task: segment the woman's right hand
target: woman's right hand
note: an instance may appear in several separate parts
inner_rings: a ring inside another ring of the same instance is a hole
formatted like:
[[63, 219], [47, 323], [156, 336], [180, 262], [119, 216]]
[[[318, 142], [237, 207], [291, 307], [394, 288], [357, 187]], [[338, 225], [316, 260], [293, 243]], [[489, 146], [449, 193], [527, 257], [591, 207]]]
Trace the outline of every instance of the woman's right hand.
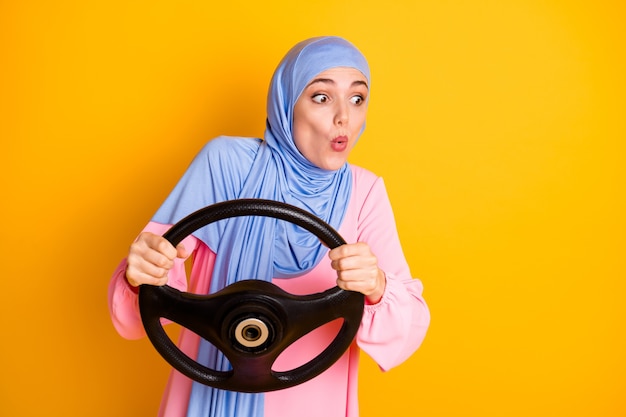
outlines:
[[173, 268], [175, 258], [185, 258], [189, 255], [181, 242], [176, 248], [168, 241], [164, 237], [148, 232], [142, 232], [131, 246], [127, 259], [126, 278], [130, 285], [135, 287], [144, 284], [160, 286], [167, 284], [169, 270]]

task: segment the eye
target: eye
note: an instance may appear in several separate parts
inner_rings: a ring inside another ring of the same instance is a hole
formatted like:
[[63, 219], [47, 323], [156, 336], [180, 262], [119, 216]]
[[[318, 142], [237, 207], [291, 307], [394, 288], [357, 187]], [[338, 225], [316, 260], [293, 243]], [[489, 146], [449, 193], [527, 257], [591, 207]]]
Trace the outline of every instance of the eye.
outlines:
[[363, 97], [360, 95], [356, 95], [351, 98], [350, 101], [352, 104], [359, 105], [363, 103], [364, 101]]
[[317, 103], [320, 104], [325, 103], [330, 99], [324, 94], [316, 94], [312, 96], [312, 100]]

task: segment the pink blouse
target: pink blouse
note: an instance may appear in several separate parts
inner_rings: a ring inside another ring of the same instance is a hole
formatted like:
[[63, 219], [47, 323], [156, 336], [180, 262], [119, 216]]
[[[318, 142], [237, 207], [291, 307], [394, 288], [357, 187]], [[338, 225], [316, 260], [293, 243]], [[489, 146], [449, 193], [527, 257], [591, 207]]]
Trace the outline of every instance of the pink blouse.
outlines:
[[[379, 267], [386, 273], [386, 288], [382, 298], [377, 304], [365, 306], [364, 315], [354, 343], [337, 362], [319, 376], [298, 386], [265, 394], [265, 417], [297, 416], [302, 417], [358, 417], [357, 378], [359, 351], [363, 350], [385, 371], [400, 364], [413, 354], [423, 341], [430, 321], [429, 310], [422, 296], [423, 287], [419, 280], [412, 278], [399, 241], [394, 218], [383, 180], [363, 168], [351, 166], [353, 177], [353, 189], [345, 218], [338, 231], [347, 242], [367, 242], [378, 259]], [[126, 259], [117, 268], [110, 283], [108, 298], [111, 317], [116, 330], [125, 338], [136, 339], [145, 336], [139, 313], [136, 290], [125, 279]], [[190, 235], [183, 242], [188, 251], [194, 253], [194, 267], [188, 284], [183, 260], [176, 260], [174, 269], [169, 273], [169, 285], [183, 291], [204, 294], [208, 291], [215, 255], [206, 245]], [[292, 345], [281, 355], [273, 366], [274, 370], [291, 370], [317, 356], [334, 338], [340, 324], [333, 322], [315, 330]], [[321, 292], [336, 285], [336, 274], [328, 262], [322, 261], [310, 272], [298, 278], [273, 280], [274, 284], [293, 294], [309, 294]], [[158, 415], [168, 417], [185, 417], [192, 381], [175, 370], [171, 371]], [[182, 328], [178, 347], [190, 357], [196, 357], [200, 337]], [[150, 222], [144, 230], [161, 235], [172, 226]]]

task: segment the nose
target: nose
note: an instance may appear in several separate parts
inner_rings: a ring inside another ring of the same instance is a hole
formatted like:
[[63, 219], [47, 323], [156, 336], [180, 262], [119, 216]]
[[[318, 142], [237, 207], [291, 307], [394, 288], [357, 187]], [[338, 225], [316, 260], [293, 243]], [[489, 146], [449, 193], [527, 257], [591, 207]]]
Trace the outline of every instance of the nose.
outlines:
[[348, 110], [348, 106], [344, 103], [337, 103], [334, 121], [337, 126], [345, 127], [347, 125], [349, 118]]

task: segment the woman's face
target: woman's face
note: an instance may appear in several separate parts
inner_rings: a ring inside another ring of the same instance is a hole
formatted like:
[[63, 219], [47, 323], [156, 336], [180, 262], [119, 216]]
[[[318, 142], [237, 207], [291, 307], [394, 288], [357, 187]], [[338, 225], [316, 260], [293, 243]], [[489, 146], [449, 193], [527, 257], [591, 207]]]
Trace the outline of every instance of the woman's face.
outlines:
[[293, 133], [295, 144], [304, 157], [319, 168], [330, 170], [337, 170], [345, 163], [364, 125], [366, 119], [368, 87], [366, 77], [357, 69], [345, 67], [337, 67], [322, 72], [309, 82], [295, 104], [293, 120]]

